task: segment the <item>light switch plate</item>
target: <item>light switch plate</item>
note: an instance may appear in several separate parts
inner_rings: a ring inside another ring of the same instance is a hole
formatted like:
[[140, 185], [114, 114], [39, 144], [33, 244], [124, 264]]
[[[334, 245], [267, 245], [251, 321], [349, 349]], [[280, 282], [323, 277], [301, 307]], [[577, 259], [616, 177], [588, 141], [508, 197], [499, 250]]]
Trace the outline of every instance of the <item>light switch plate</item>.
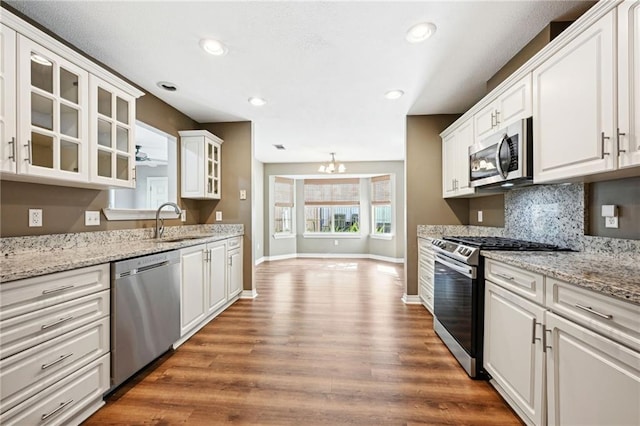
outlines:
[[99, 226], [100, 224], [100, 211], [85, 211], [85, 226]]
[[43, 225], [43, 214], [42, 209], [29, 209], [29, 227], [42, 227]]
[[483, 211], [481, 210], [479, 210], [477, 215], [477, 219], [479, 223], [483, 222]]
[[222, 221], [222, 212], [220, 211], [216, 211], [215, 214], [215, 220], [218, 221]]
[[246, 190], [240, 190], [240, 200], [245, 200], [247, 199], [247, 195]]
[[618, 217], [605, 217], [605, 228], [619, 228], [618, 223]]
[[182, 209], [180, 217], [181, 222], [186, 222], [187, 211], [184, 209]]

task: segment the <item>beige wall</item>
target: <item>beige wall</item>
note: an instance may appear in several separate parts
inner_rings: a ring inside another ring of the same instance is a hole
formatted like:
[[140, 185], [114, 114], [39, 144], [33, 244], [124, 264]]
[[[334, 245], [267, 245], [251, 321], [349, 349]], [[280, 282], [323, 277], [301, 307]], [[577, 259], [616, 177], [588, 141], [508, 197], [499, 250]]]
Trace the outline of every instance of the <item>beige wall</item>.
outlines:
[[[9, 181], [3, 179], [0, 183], [0, 236], [4, 237], [107, 230], [154, 227], [154, 220], [128, 221], [108, 221], [102, 215], [100, 226], [84, 227], [84, 213], [87, 209], [96, 211], [108, 207], [109, 199], [108, 190], [96, 190]], [[178, 130], [199, 129], [197, 123], [151, 94], [147, 94], [137, 100], [135, 118], [178, 138]], [[179, 204], [188, 211], [187, 224], [200, 223], [198, 202], [191, 200], [179, 200]], [[43, 226], [38, 228], [28, 228], [28, 208], [39, 208], [43, 210]], [[165, 221], [167, 225], [181, 225], [178, 219]], [[178, 192], [180, 186], [178, 181]]]
[[[496, 194], [496, 195], [473, 198], [469, 199], [469, 215], [468, 224], [473, 225], [499, 227], [504, 227], [505, 222], [504, 217], [505, 204], [503, 194]], [[478, 222], [478, 211], [483, 211], [483, 222]]]
[[[588, 213], [588, 228], [587, 235], [640, 240], [640, 176], [631, 178], [592, 183], [588, 187]], [[619, 212], [619, 228], [605, 228], [604, 219], [601, 215], [601, 205], [617, 204]]]
[[[243, 286], [245, 290], [252, 290], [254, 267], [252, 259], [253, 231], [252, 222], [252, 170], [253, 162], [252, 139], [252, 122], [233, 122], [229, 123], [214, 123], [202, 124], [201, 128], [209, 131], [224, 140], [221, 151], [221, 172], [222, 176], [221, 201], [201, 201], [200, 212], [200, 223], [214, 223], [243, 224], [245, 233], [243, 244], [244, 265], [243, 270]], [[215, 222], [215, 211], [222, 211], [223, 218], [222, 222]], [[246, 190], [247, 194], [246, 200], [240, 200], [239, 190]]]
[[426, 224], [438, 225], [443, 224], [455, 225], [468, 223], [469, 213], [469, 199], [452, 199], [446, 200], [442, 198], [442, 154], [440, 133], [460, 116], [458, 115], [433, 115], [431, 116], [408, 116], [406, 124], [405, 168], [406, 178], [406, 235], [405, 268], [406, 291], [407, 295], [417, 295], [417, 225]]

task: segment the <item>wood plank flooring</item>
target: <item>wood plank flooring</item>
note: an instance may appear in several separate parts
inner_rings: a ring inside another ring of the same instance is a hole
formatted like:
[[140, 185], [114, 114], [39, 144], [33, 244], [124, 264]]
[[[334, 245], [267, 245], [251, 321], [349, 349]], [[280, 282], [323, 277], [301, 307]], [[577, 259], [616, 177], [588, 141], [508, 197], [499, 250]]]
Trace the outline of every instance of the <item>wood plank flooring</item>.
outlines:
[[521, 425], [520, 421], [487, 382], [470, 380], [434, 332], [431, 315], [420, 305], [405, 305], [400, 299], [403, 292], [402, 266], [369, 260], [333, 259], [298, 259], [264, 263], [256, 269], [258, 299], [238, 301], [174, 352], [166, 355], [109, 398], [106, 406], [86, 421], [85, 425], [126, 424], [164, 424], [335, 425]]

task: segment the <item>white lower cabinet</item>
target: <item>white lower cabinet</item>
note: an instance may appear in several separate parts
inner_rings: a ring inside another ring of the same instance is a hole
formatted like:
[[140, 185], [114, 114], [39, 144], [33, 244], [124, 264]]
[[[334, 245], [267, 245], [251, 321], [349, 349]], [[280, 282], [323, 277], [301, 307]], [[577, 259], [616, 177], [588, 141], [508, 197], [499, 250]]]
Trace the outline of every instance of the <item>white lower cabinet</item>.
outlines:
[[105, 264], [0, 284], [0, 425], [58, 424], [62, 423], [79, 424], [103, 405], [103, 395], [110, 387], [110, 284], [109, 265]]
[[485, 312], [484, 361], [485, 369], [492, 375], [492, 383], [522, 417], [526, 418], [530, 424], [540, 425], [544, 423], [544, 355], [542, 341], [544, 308], [510, 292], [487, 280], [485, 290]]
[[421, 302], [426, 309], [433, 314], [434, 282], [434, 254], [429, 240], [421, 238], [418, 238], [418, 294]]
[[[536, 285], [536, 289], [544, 289], [544, 303], [537, 303], [536, 294], [515, 294], [509, 279], [502, 284], [491, 282], [489, 268], [486, 272], [485, 305], [484, 366], [493, 378], [491, 382], [528, 425], [640, 425], [640, 330], [640, 306], [591, 291], [545, 276]], [[503, 265], [520, 277], [530, 273], [510, 265]], [[496, 262], [494, 273], [501, 267], [500, 262]]]
[[242, 251], [242, 237], [238, 237], [181, 249], [181, 338], [173, 347], [177, 347], [185, 341], [217, 315], [227, 306], [235, 300], [242, 290], [242, 270], [243, 266]]

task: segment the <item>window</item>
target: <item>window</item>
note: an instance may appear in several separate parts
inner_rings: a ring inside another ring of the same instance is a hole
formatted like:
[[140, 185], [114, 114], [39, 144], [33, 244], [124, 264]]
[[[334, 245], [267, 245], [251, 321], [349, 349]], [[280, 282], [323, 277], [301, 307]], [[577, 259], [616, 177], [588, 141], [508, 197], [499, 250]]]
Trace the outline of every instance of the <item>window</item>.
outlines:
[[372, 234], [377, 235], [392, 234], [392, 214], [391, 191], [391, 182], [390, 175], [385, 175], [371, 178], [371, 184], [372, 188], [371, 193], [372, 215]]
[[359, 179], [305, 179], [304, 184], [304, 192], [305, 232], [310, 233], [360, 233], [360, 184]]
[[274, 190], [275, 197], [274, 208], [274, 233], [279, 234], [293, 234], [293, 219], [292, 221], [294, 202], [294, 180], [281, 177], [275, 177]]

